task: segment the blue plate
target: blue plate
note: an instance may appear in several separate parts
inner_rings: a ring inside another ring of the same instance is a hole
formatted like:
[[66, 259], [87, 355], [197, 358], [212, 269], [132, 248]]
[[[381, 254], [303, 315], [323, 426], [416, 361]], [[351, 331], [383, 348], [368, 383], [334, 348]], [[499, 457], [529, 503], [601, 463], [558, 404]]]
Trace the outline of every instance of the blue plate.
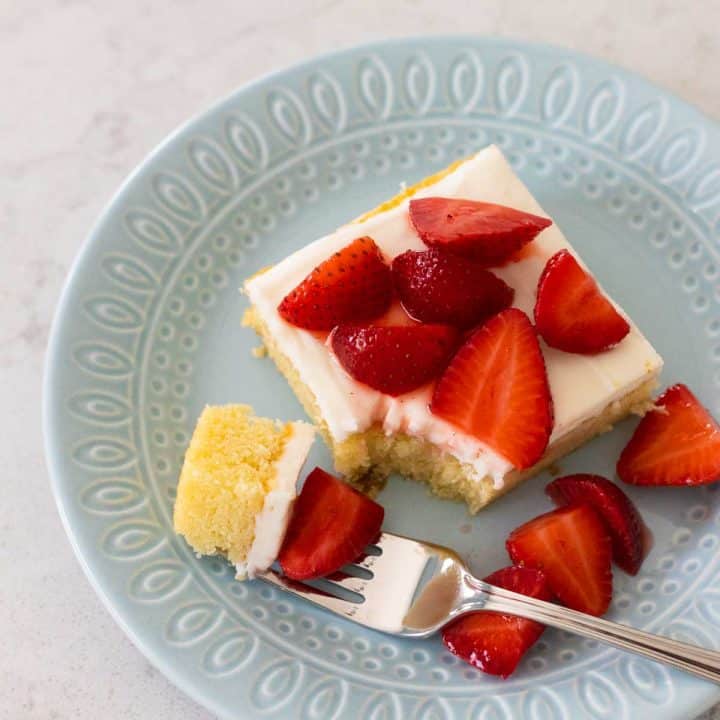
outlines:
[[[53, 486], [65, 526], [86, 573], [114, 616], [148, 658], [190, 695], [224, 718], [420, 719], [563, 718], [688, 718], [720, 699], [717, 687], [587, 641], [549, 630], [507, 682], [484, 676], [445, 652], [439, 640], [397, 641], [327, 615], [259, 583], [237, 583], [222, 559], [197, 559], [171, 529], [171, 512], [180, 462], [196, 417], [205, 403], [250, 402], [259, 413], [295, 420], [304, 414], [272, 363], [251, 357], [256, 338], [239, 324], [246, 303], [237, 290], [244, 278], [395, 193], [402, 181], [412, 182], [490, 143], [496, 143], [598, 275], [667, 359], [664, 382], [687, 381], [713, 413], [720, 414], [720, 130], [693, 108], [619, 68], [568, 51], [510, 41], [461, 36], [389, 41], [318, 58], [244, 87], [170, 136], [128, 179], [99, 221], [74, 266], [55, 319], [45, 376], [45, 433]], [[697, 489], [628, 489], [654, 532], [655, 546], [636, 579], [617, 571], [611, 618], [713, 648], [720, 648], [719, 493], [714, 486]], [[460, 505], [429, 498], [422, 486], [396, 479], [382, 495], [389, 529], [450, 545], [465, 555], [479, 576], [507, 563], [503, 542], [511, 528], [550, 507], [540, 476], [472, 519]], [[588, 471], [613, 475], [613, 465], [634, 424], [630, 421], [562, 461], [563, 472]], [[327, 452], [318, 446], [313, 460], [328, 464]]]

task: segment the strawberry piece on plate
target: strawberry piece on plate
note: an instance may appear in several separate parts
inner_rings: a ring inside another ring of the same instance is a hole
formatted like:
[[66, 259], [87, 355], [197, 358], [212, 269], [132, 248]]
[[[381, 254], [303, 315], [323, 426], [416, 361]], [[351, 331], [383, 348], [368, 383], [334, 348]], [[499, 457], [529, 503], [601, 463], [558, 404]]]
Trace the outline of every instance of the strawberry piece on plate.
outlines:
[[617, 565], [631, 575], [636, 575], [644, 559], [644, 523], [634, 503], [619, 487], [609, 480], [601, 476], [589, 474], [575, 474], [555, 479], [546, 486], [546, 492], [555, 503], [560, 506], [576, 503], [589, 503], [604, 521], [612, 543], [612, 556]]
[[438, 246], [463, 256], [473, 258], [487, 266], [496, 266], [505, 262], [524, 246], [535, 238], [538, 233], [552, 224], [550, 219], [531, 214], [501, 205], [465, 199], [434, 197], [412, 199], [409, 204], [410, 219], [418, 235], [428, 247]]
[[552, 405], [544, 361], [534, 329], [527, 316], [519, 309], [509, 308], [494, 316], [470, 336], [458, 351], [437, 383], [430, 406], [431, 412], [453, 424], [464, 432], [479, 439], [519, 469], [529, 468], [541, 458], [547, 446], [553, 423]]
[[390, 268], [385, 262], [375, 242], [370, 237], [360, 237], [321, 263], [295, 288], [282, 300], [278, 307], [279, 314], [288, 322], [303, 329], [318, 331], [328, 331], [341, 322], [364, 322], [377, 317], [387, 310], [392, 298], [392, 280]]
[[326, 576], [358, 558], [368, 545], [378, 537], [384, 516], [383, 507], [320, 468], [315, 468], [307, 478], [295, 503], [291, 520], [278, 559], [284, 574], [291, 579], [304, 580]]
[[473, 327], [512, 304], [514, 290], [476, 261], [458, 256], [438, 248], [432, 248], [424, 252], [408, 251], [396, 257], [392, 264], [393, 281], [398, 295], [407, 313], [419, 321], [435, 323], [446, 323], [461, 328]]
[[584, 270], [568, 250], [561, 250], [549, 259], [539, 279], [534, 313], [537, 330], [548, 345], [567, 352], [583, 354], [595, 354], [608, 349], [620, 342], [630, 332], [630, 326], [603, 293], [591, 275]]
[[381, 392], [394, 396], [401, 395], [417, 388], [438, 376], [447, 365], [458, 344], [458, 331], [450, 326], [422, 324], [384, 326], [347, 324], [338, 326], [330, 336], [330, 344], [340, 364], [353, 378]]
[[589, 504], [573, 504], [547, 513], [533, 519], [513, 531], [506, 540], [506, 546], [513, 563], [542, 570], [554, 594], [568, 607], [593, 615], [603, 615], [607, 610], [612, 596], [611, 542], [603, 521]]
[[[452, 653], [486, 673], [506, 678], [515, 670], [522, 657], [541, 635], [545, 626], [535, 621], [490, 611], [468, 613], [442, 629], [443, 642]], [[551, 600], [553, 595], [542, 572], [531, 568], [511, 566], [499, 570], [483, 579], [493, 585], [542, 600]]]
[[655, 402], [655, 407], [644, 416], [621, 455], [617, 465], [618, 476], [626, 483], [637, 485], [701, 485], [720, 480], [720, 426], [689, 389], [684, 384], [677, 384], [667, 389]]

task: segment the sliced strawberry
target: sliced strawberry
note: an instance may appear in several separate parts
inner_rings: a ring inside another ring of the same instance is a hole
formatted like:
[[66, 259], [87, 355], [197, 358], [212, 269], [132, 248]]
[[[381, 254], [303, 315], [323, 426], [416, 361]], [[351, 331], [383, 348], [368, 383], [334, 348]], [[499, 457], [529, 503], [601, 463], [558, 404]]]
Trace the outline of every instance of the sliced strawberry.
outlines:
[[553, 423], [551, 397], [543, 358], [534, 329], [526, 315], [518, 309], [510, 308], [501, 312], [475, 331], [458, 351], [438, 382], [431, 403], [431, 412], [453, 424], [466, 433], [479, 439], [518, 468], [529, 468], [542, 457], [548, 442]]
[[604, 351], [620, 342], [629, 332], [630, 326], [604, 295], [591, 275], [584, 270], [568, 250], [561, 250], [549, 259], [539, 280], [534, 314], [537, 331], [549, 345], [566, 352], [592, 354]]
[[488, 266], [497, 266], [508, 260], [511, 256], [536, 237], [538, 233], [552, 224], [550, 219], [527, 213], [501, 205], [464, 199], [432, 197], [411, 200], [409, 204], [410, 219], [419, 236], [428, 247], [439, 246], [460, 255], [472, 258]]
[[450, 326], [419, 324], [399, 326], [353, 325], [339, 325], [330, 336], [331, 347], [343, 368], [356, 380], [389, 395], [397, 396], [417, 388], [438, 376], [447, 365], [458, 344], [458, 331]]
[[294, 580], [304, 580], [325, 576], [334, 572], [344, 565], [353, 562], [378, 535], [384, 518], [383, 507], [320, 468], [315, 468], [307, 478], [295, 503], [291, 520], [278, 559], [284, 574]]
[[513, 563], [536, 568], [543, 571], [554, 594], [568, 607], [594, 615], [601, 615], [606, 612], [612, 596], [611, 542], [603, 522], [593, 508], [587, 504], [566, 506], [539, 516], [513, 531], [506, 541], [506, 546]]
[[438, 247], [423, 252], [408, 251], [396, 257], [392, 264], [393, 281], [399, 297], [408, 313], [416, 319], [424, 322], [445, 323], [462, 328], [468, 328], [478, 324], [512, 304], [514, 290], [484, 267], [482, 263], [446, 252]]
[[644, 559], [644, 523], [634, 503], [619, 487], [609, 480], [601, 476], [589, 474], [575, 474], [555, 479], [546, 486], [546, 492], [555, 503], [560, 506], [570, 504], [587, 503], [591, 505], [603, 520], [611, 538], [613, 559], [616, 564], [631, 575], [636, 575]]
[[381, 315], [388, 307], [392, 298], [392, 285], [391, 272], [374, 241], [368, 237], [362, 237], [355, 240], [320, 264], [294, 289], [279, 304], [278, 311], [286, 321], [298, 327], [309, 330], [330, 330], [340, 322], [363, 322]]
[[720, 479], [720, 426], [688, 388], [681, 383], [667, 389], [656, 401], [655, 408], [644, 416], [621, 455], [617, 465], [618, 476], [625, 482], [637, 485], [700, 485], [714, 482]]
[[[465, 615], [442, 629], [442, 640], [451, 652], [486, 673], [506, 677], [512, 673], [525, 653], [537, 640], [544, 630], [544, 626], [535, 621], [490, 611], [484, 611]], [[484, 579], [487, 583], [538, 599], [552, 600], [552, 593], [542, 572], [536, 569], [512, 566], [496, 571]]]

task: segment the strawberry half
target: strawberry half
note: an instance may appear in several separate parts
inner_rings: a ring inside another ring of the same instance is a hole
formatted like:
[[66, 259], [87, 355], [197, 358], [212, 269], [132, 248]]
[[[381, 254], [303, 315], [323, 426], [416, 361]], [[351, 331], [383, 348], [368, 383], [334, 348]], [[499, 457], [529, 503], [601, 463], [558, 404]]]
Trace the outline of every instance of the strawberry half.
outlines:
[[406, 393], [428, 382], [440, 374], [447, 365], [458, 344], [458, 333], [456, 329], [443, 325], [418, 324], [399, 326], [356, 325], [339, 325], [330, 336], [330, 344], [340, 364], [353, 378], [381, 392], [394, 396]]
[[[538, 639], [546, 627], [535, 621], [490, 611], [468, 613], [442, 629], [443, 642], [452, 653], [486, 673], [506, 678], [513, 672], [526, 652]], [[512, 566], [499, 570], [483, 579], [490, 584], [542, 600], [551, 600], [553, 596], [542, 572], [536, 569]]]
[[482, 263], [446, 252], [439, 248], [432, 248], [424, 252], [408, 251], [396, 257], [392, 264], [393, 281], [398, 295], [407, 313], [419, 321], [450, 324], [460, 328], [468, 328], [476, 325], [512, 304], [514, 290], [484, 267]]
[[669, 388], [656, 400], [655, 407], [644, 416], [621, 455], [617, 465], [618, 475], [624, 482], [637, 485], [700, 485], [714, 482], [720, 479], [720, 426], [685, 385], [679, 383]]
[[630, 332], [630, 326], [601, 291], [595, 280], [580, 265], [568, 250], [561, 250], [549, 259], [539, 279], [534, 315], [536, 328], [548, 345], [567, 352], [586, 354], [592, 354], [604, 351], [620, 342]]
[[599, 616], [607, 611], [612, 596], [611, 542], [603, 522], [590, 505], [581, 504], [563, 507], [535, 518], [513, 531], [506, 541], [506, 547], [513, 563], [536, 568], [542, 570], [554, 594], [567, 606], [582, 612]]
[[526, 315], [518, 309], [510, 308], [499, 313], [472, 334], [458, 351], [438, 382], [430, 406], [431, 412], [480, 440], [521, 470], [530, 467], [540, 459], [547, 446], [553, 423], [551, 397], [543, 358], [534, 329]]
[[295, 503], [291, 520], [278, 559], [284, 574], [291, 579], [304, 580], [325, 576], [354, 561], [378, 536], [384, 517], [383, 507], [320, 468], [315, 468], [307, 478]]
[[432, 197], [411, 200], [409, 204], [410, 219], [419, 236], [428, 247], [438, 246], [463, 256], [473, 258], [487, 266], [500, 265], [536, 237], [538, 233], [552, 224], [550, 219], [527, 213], [501, 205], [464, 199]]
[[577, 503], [589, 503], [604, 521], [612, 543], [612, 556], [617, 565], [631, 575], [636, 575], [644, 559], [644, 523], [634, 503], [619, 487], [609, 480], [601, 476], [589, 474], [577, 474], [558, 478], [546, 486], [546, 493], [559, 506]]
[[303, 329], [321, 331], [331, 330], [334, 326], [342, 322], [363, 322], [379, 316], [388, 308], [392, 298], [392, 285], [391, 272], [374, 241], [368, 237], [360, 237], [316, 267], [305, 279], [282, 300], [278, 307], [279, 314], [288, 322]]

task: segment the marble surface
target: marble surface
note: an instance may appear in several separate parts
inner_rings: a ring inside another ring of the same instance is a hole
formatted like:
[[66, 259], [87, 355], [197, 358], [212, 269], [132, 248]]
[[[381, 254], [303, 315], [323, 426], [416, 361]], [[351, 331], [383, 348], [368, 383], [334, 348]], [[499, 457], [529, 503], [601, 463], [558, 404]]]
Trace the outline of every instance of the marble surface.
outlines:
[[[716, 70], [720, 65], [720, 2], [699, 0], [690, 14], [686, 4], [668, 0], [507, 1], [417, 0], [265, 0], [253, 4], [245, 0], [152, 0], [117, 3], [77, 0], [0, 0], [0, 87], [4, 88], [0, 123], [0, 244], [4, 261], [0, 266], [0, 399], [4, 411], [0, 417], [4, 495], [0, 507], [0, 635], [0, 719], [19, 720], [107, 718], [173, 720], [210, 720], [211, 716], [168, 683], [131, 645], [88, 586], [63, 532], [48, 485], [40, 429], [41, 375], [49, 326], [65, 274], [91, 224], [126, 174], [176, 125], [237, 86], [261, 74], [334, 47], [390, 36], [463, 30], [546, 41], [583, 50], [634, 69], [720, 119], [720, 94]], [[703, 717], [720, 720], [720, 709]]]

